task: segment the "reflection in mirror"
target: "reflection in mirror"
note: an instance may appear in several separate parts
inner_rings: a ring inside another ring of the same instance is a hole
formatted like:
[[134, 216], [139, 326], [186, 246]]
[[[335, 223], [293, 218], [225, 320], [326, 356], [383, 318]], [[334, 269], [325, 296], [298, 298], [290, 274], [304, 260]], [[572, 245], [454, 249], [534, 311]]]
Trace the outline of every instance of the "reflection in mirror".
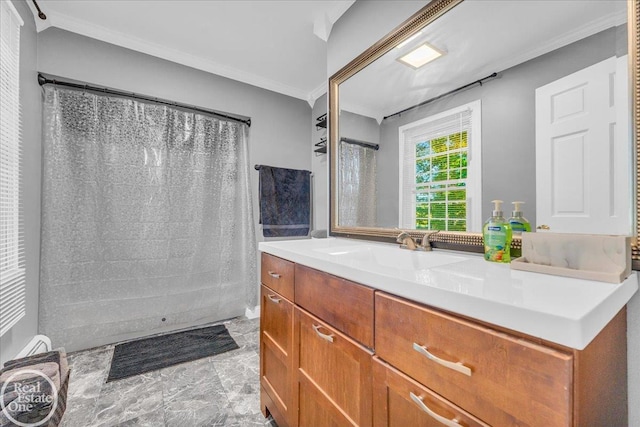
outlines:
[[[464, 1], [421, 30], [413, 40], [397, 46], [339, 85], [339, 137], [366, 142], [359, 145], [341, 142], [337, 145], [337, 225], [343, 227], [373, 227], [480, 232], [483, 221], [490, 216], [491, 199], [505, 200], [505, 217], [510, 217], [512, 201], [525, 201], [523, 211], [534, 229], [545, 224], [553, 231], [613, 234], [632, 234], [632, 151], [626, 2], [557, 0], [552, 2], [522, 0], [514, 2], [494, 2]], [[422, 45], [434, 47], [440, 56], [417, 68], [398, 60]], [[367, 147], [379, 145], [379, 151]]]

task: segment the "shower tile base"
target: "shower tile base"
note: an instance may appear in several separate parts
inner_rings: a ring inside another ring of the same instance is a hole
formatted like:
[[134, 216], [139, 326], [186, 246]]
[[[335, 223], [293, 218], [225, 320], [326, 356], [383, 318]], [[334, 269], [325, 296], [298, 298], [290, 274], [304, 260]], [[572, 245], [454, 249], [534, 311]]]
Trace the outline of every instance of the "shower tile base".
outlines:
[[277, 427], [274, 421], [266, 420], [260, 412], [259, 391], [259, 319], [237, 318], [224, 323], [240, 348], [218, 355], [119, 380], [106, 383], [114, 344], [84, 351], [70, 353], [68, 357], [71, 370], [67, 409], [62, 421], [61, 427], [160, 426], [172, 427], [197, 426], [227, 426], [231, 427], [260, 426]]

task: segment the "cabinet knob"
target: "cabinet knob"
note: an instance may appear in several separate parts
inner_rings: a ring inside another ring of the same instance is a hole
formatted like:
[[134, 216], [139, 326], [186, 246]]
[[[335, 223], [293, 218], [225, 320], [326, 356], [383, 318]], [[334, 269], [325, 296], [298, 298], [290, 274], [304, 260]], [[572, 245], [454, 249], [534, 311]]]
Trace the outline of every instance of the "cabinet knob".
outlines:
[[272, 271], [268, 271], [268, 274], [272, 277], [278, 279], [282, 276], [281, 275], [277, 273]]

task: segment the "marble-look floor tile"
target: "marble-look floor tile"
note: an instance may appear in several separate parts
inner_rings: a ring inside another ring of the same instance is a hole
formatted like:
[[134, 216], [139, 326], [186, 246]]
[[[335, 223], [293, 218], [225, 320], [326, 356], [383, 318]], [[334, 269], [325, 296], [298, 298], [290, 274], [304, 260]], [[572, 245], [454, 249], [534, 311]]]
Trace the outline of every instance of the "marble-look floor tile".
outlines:
[[213, 358], [213, 363], [226, 393], [228, 397], [234, 412], [239, 415], [251, 415], [260, 413], [260, 406], [259, 365], [259, 355], [252, 351], [246, 351], [233, 357], [219, 358]]
[[224, 323], [239, 346], [239, 349], [132, 377], [106, 383], [114, 345], [68, 354], [71, 373], [67, 409], [61, 425], [65, 427], [111, 427], [115, 426], [188, 427], [234, 426], [239, 427], [264, 426], [277, 427], [274, 422], [269, 423], [260, 413], [259, 394], [259, 319], [235, 319]]
[[161, 371], [166, 426], [203, 426], [224, 423], [231, 412], [229, 401], [224, 390], [210, 358], [204, 358], [191, 362], [166, 368]]
[[98, 399], [94, 421], [94, 425], [115, 425], [155, 411], [162, 411], [163, 401], [160, 372], [156, 371], [106, 383], [103, 387]]
[[240, 320], [236, 320], [224, 323], [231, 334], [244, 334], [250, 332], [254, 332], [259, 330], [259, 319], [242, 319]]
[[229, 419], [225, 427], [278, 427], [276, 423], [271, 419], [267, 419], [261, 414], [247, 415], [239, 415]]
[[111, 359], [113, 354], [113, 346], [108, 346], [70, 354], [68, 359], [71, 375], [68, 392], [68, 396], [70, 399], [74, 397], [95, 398], [99, 396], [101, 389], [106, 380], [110, 366]]
[[149, 413], [143, 414], [136, 417], [115, 425], [115, 426], [120, 427], [154, 427], [161, 426], [165, 425], [164, 415], [162, 411], [154, 411]]

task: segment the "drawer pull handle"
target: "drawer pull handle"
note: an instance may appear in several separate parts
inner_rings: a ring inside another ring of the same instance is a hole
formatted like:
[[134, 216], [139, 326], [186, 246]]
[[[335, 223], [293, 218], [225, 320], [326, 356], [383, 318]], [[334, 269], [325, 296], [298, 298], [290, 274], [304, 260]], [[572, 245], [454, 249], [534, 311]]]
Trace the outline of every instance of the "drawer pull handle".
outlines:
[[312, 325], [313, 328], [318, 336], [323, 339], [329, 342], [333, 343], [334, 340], [333, 335], [328, 334], [324, 334], [319, 331], [319, 329], [323, 326], [319, 325]]
[[471, 369], [460, 362], [453, 362], [449, 361], [439, 358], [428, 351], [426, 347], [418, 345], [417, 343], [413, 343], [413, 349], [426, 357], [431, 360], [443, 366], [469, 376], [472, 374]]
[[278, 304], [281, 302], [281, 299], [278, 298], [273, 295], [267, 295], [270, 300], [275, 303]]
[[268, 274], [272, 277], [278, 279], [282, 276], [281, 275], [277, 273], [272, 271], [268, 271]]
[[414, 394], [415, 393], [410, 392], [409, 394], [411, 399], [413, 400], [420, 409], [439, 422], [446, 426], [451, 427], [458, 427], [461, 425], [455, 419], [453, 420], [448, 419], [438, 414], [432, 410], [425, 404], [421, 398]]

